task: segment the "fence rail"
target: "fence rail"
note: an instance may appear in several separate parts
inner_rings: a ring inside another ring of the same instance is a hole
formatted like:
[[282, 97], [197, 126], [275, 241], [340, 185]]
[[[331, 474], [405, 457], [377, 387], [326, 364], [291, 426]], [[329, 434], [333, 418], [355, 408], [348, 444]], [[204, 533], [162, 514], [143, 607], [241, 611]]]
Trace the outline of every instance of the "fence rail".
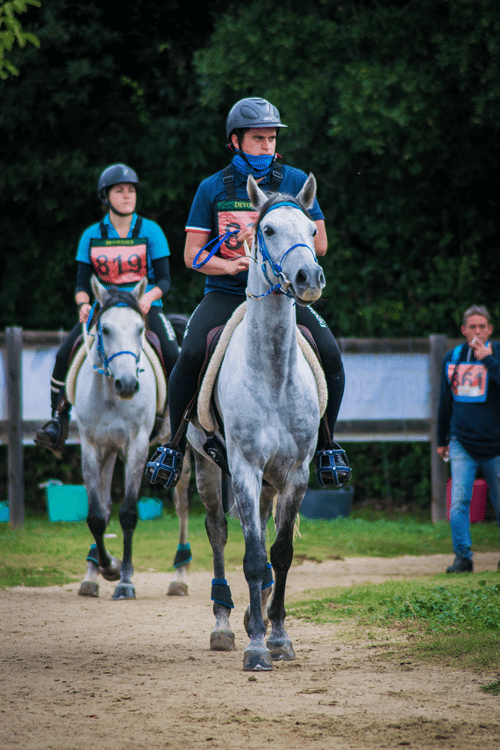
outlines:
[[[438, 406], [442, 362], [445, 352], [457, 344], [459, 340], [451, 340], [443, 335], [432, 335], [427, 338], [383, 338], [379, 339], [339, 338], [338, 343], [346, 365], [347, 395], [351, 384], [358, 378], [357, 388], [350, 388], [357, 393], [349, 410], [349, 396], [345, 397], [338, 420], [336, 434], [341, 441], [431, 441], [432, 522], [444, 520], [446, 516], [446, 467], [437, 455], [435, 420]], [[8, 328], [0, 336], [0, 353], [4, 362], [5, 382], [3, 410], [0, 420], [0, 444], [8, 444], [9, 464], [9, 495], [11, 526], [23, 525], [24, 519], [23, 445], [32, 444], [41, 419], [23, 413], [23, 386], [27, 396], [37, 395], [34, 400], [47, 418], [49, 408], [48, 385], [51, 372], [37, 372], [30, 381], [22, 372], [23, 353], [41, 354], [45, 356], [44, 367], [49, 368], [51, 360], [46, 357], [58, 348], [66, 335], [64, 331], [25, 331], [20, 328]], [[70, 424], [69, 442], [78, 442], [77, 424], [73, 420]], [[378, 377], [379, 391], [375, 390], [371, 401], [362, 401]], [[393, 407], [398, 398], [405, 408], [395, 417]], [[412, 364], [418, 361], [420, 372], [410, 372]], [[407, 394], [404, 390], [405, 380], [413, 387]], [[381, 377], [394, 365], [394, 372]], [[398, 385], [404, 387], [398, 396]], [[412, 393], [417, 404], [412, 403]]]

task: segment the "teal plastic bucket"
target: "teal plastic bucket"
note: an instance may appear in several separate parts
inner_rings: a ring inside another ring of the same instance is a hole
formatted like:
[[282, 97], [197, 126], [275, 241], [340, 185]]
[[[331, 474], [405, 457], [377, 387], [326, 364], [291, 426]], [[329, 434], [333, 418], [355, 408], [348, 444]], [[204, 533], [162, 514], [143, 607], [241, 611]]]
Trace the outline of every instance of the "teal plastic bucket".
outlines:
[[0, 502], [0, 522], [8, 522], [10, 518], [9, 503], [5, 501], [1, 501], [3, 502]]
[[49, 520], [52, 522], [76, 522], [86, 520], [88, 513], [88, 498], [85, 486], [81, 485], [71, 485], [55, 484], [49, 483], [46, 487], [46, 494]]
[[162, 501], [152, 498], [141, 498], [137, 504], [138, 512], [140, 520], [154, 520], [162, 517], [163, 505]]

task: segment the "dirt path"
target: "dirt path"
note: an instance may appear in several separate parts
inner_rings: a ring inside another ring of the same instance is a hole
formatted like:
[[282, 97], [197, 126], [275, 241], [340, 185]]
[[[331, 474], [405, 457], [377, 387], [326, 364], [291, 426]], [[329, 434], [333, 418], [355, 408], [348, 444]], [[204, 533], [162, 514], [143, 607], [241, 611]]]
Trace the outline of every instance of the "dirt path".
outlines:
[[[213, 620], [209, 598], [211, 574], [197, 573], [190, 576], [190, 596], [181, 598], [165, 597], [170, 575], [151, 573], [135, 575], [137, 601], [111, 601], [113, 585], [102, 581], [100, 599], [92, 600], [77, 596], [78, 585], [38, 589], [19, 588], [0, 591], [1, 642], [0, 647], [0, 746], [1, 750], [135, 750], [163, 748], [261, 750], [268, 742], [274, 750], [413, 748], [453, 748], [457, 750], [498, 750], [500, 746], [500, 700], [479, 690], [492, 678], [400, 659], [387, 642], [342, 641], [338, 626], [317, 626], [290, 619], [287, 626], [297, 654], [297, 661], [280, 664], [270, 673], [243, 673], [241, 656], [247, 640], [241, 619], [248, 597], [242, 572], [228, 575], [236, 607], [231, 617], [238, 648], [230, 654], [209, 652], [208, 646]], [[294, 565], [289, 576], [288, 602], [308, 589], [337, 584], [414, 577], [443, 571], [450, 557], [440, 555], [391, 559], [354, 559]], [[496, 569], [498, 554], [476, 554], [475, 570]]]

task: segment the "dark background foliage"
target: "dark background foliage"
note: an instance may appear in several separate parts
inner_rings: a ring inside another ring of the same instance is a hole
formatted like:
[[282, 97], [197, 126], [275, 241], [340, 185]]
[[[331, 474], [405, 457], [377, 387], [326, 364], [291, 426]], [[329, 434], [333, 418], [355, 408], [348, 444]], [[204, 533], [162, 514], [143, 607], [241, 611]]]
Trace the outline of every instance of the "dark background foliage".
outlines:
[[[498, 321], [500, 304], [496, 289], [500, 268], [497, 212], [500, 108], [500, 8], [494, 0], [355, 1], [343, 4], [314, 0], [305, 6], [295, 0], [272, 5], [261, 1], [230, 7], [218, 0], [196, 7], [170, 0], [160, 3], [124, 0], [118, 8], [91, 0], [45, 0], [20, 18], [24, 29], [38, 36], [41, 47], [14, 48], [8, 55], [20, 73], [1, 82], [0, 135], [3, 161], [0, 172], [1, 326], [16, 325], [32, 330], [70, 328], [75, 320], [73, 296], [75, 246], [83, 229], [101, 216], [95, 189], [99, 173], [109, 164], [121, 160], [136, 168], [141, 178], [140, 212], [161, 224], [171, 245], [172, 290], [166, 301], [167, 309], [190, 313], [200, 298], [204, 279], [183, 266], [184, 224], [199, 180], [226, 164], [224, 125], [229, 106], [245, 95], [261, 95], [276, 103], [289, 130], [280, 133], [278, 150], [286, 161], [315, 174], [329, 237], [329, 251], [323, 262], [328, 285], [319, 309], [338, 336], [424, 336], [434, 332], [457, 336], [462, 310], [474, 303], [486, 303]], [[367, 496], [393, 494], [401, 478], [401, 496], [428, 502], [428, 490], [413, 469], [423, 461], [422, 476], [428, 476], [428, 446], [376, 446], [358, 458], [359, 492]], [[381, 481], [388, 461], [391, 465], [392, 483]]]

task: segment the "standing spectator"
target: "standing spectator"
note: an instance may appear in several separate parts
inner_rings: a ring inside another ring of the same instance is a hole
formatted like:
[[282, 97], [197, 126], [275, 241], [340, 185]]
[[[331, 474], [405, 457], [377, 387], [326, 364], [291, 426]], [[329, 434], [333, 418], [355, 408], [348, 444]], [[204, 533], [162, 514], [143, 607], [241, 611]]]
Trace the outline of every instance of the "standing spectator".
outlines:
[[452, 541], [455, 558], [453, 564], [446, 569], [447, 573], [473, 572], [469, 516], [473, 485], [478, 468], [482, 469], [489, 488], [489, 494], [500, 528], [500, 344], [489, 342], [493, 329], [488, 310], [483, 306], [473, 306], [465, 311], [461, 331], [465, 339], [465, 343], [448, 352], [444, 359], [437, 427], [438, 453], [445, 461], [448, 457], [451, 463], [452, 487], [450, 517]]

